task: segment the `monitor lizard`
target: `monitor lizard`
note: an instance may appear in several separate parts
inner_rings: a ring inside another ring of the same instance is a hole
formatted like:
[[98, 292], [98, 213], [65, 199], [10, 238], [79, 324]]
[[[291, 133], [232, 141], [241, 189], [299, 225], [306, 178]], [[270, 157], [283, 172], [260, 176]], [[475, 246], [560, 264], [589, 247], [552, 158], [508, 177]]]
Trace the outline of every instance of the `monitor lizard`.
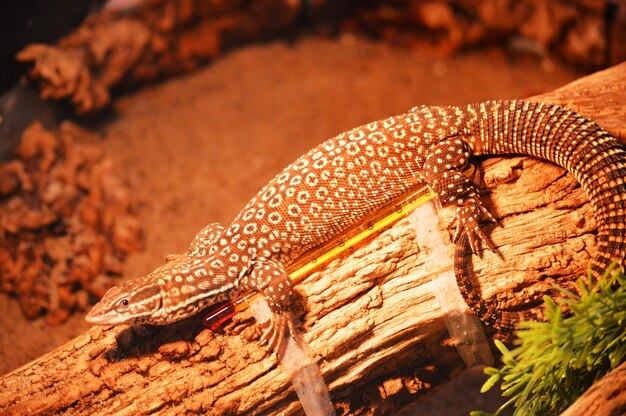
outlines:
[[613, 260], [623, 265], [626, 254], [626, 151], [618, 140], [586, 117], [560, 106], [520, 100], [506, 100], [447, 107], [419, 106], [406, 113], [366, 124], [327, 140], [289, 165], [258, 192], [227, 227], [211, 224], [197, 234], [187, 254], [145, 276], [135, 278], [110, 289], [85, 318], [93, 324], [111, 325], [143, 323], [161, 325], [174, 322], [194, 314], [217, 302], [230, 299], [243, 291], [254, 290], [264, 294], [272, 312], [271, 319], [261, 325], [266, 329], [261, 339], [271, 349], [281, 353], [286, 331], [296, 332], [292, 319], [293, 285], [285, 270], [304, 252], [331, 239], [412, 189], [416, 182], [427, 183], [438, 195], [442, 203], [456, 206], [454, 241], [458, 243], [456, 272], [461, 291], [469, 305], [485, 322], [500, 328], [514, 326], [517, 318], [486, 303], [471, 283], [463, 264], [464, 253], [468, 246], [476, 253], [481, 242], [489, 249], [495, 249], [479, 225], [481, 219], [494, 220], [481, 201], [477, 188], [462, 172], [472, 155], [528, 154], [556, 163], [573, 174], [586, 192], [595, 211], [598, 223], [597, 252], [591, 263], [592, 274], [598, 278]]

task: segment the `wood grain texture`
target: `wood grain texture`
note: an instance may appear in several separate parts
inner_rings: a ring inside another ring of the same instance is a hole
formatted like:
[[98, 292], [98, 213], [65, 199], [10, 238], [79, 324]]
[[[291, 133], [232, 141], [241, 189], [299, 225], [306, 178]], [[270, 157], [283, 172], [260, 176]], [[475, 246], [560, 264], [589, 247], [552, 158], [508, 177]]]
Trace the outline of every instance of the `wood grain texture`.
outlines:
[[[0, 413], [17, 414], [57, 413], [76, 414], [172, 414], [190, 413], [225, 414], [302, 414], [286, 373], [257, 344], [260, 332], [246, 313], [238, 315], [222, 334], [202, 330], [196, 317], [166, 327], [94, 328], [63, 346], [0, 378]], [[408, 221], [404, 219], [345, 258], [331, 262], [323, 272], [317, 272], [295, 287], [301, 298], [303, 329], [340, 413], [375, 412], [388, 414], [410, 401], [422, 396], [460, 371], [463, 365], [447, 335], [441, 312], [432, 294], [435, 289], [428, 281], [433, 267], [426, 263]], [[583, 274], [595, 248], [595, 221], [586, 197], [572, 176], [556, 166], [526, 157], [488, 158], [479, 162], [481, 188], [487, 205], [500, 221], [500, 226], [489, 226], [488, 231], [504, 260], [490, 253], [472, 259], [474, 276], [485, 298], [495, 299], [502, 308], [514, 308], [529, 302], [538, 302], [553, 282], [563, 284]], [[612, 133], [624, 139], [626, 106], [626, 63], [582, 79], [552, 93], [533, 98], [566, 105], [599, 122]]]
[[590, 388], [564, 412], [560, 416], [582, 416], [592, 414], [598, 416], [607, 416], [622, 415], [626, 413], [626, 363], [623, 363], [612, 371], [599, 380]]

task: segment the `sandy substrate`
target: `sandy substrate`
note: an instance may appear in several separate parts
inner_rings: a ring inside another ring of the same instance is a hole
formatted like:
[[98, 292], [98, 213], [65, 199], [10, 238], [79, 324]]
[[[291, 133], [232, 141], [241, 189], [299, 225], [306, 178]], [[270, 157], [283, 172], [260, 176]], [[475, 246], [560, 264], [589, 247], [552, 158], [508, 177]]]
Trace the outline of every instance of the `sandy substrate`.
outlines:
[[[139, 216], [145, 231], [146, 251], [128, 258], [125, 274], [129, 278], [150, 271], [160, 265], [165, 254], [183, 251], [193, 235], [208, 223], [216, 221], [227, 224], [264, 183], [298, 156], [327, 138], [362, 123], [405, 111], [417, 104], [458, 104], [489, 99], [525, 97], [554, 89], [576, 78], [579, 74], [529, 58], [509, 59], [500, 52], [482, 52], [448, 59], [346, 37], [338, 40], [304, 39], [290, 45], [282, 42], [247, 47], [232, 53], [199, 72], [146, 88], [119, 98], [110, 114], [85, 126], [103, 133], [102, 147], [115, 164], [119, 175], [128, 181], [139, 204]], [[1, 295], [0, 304], [0, 374], [9, 371], [53, 348], [85, 330], [87, 326], [79, 315], [60, 326], [48, 327], [41, 321], [24, 321], [15, 300]]]

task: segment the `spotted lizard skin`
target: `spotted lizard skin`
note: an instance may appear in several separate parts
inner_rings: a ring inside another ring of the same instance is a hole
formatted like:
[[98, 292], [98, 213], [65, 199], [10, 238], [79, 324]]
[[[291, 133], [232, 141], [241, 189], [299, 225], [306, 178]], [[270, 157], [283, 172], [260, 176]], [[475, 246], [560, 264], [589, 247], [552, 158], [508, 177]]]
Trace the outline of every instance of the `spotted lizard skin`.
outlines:
[[469, 305], [489, 324], [499, 327], [510, 325], [513, 319], [484, 302], [470, 282], [463, 260], [469, 247], [476, 251], [480, 242], [493, 248], [478, 224], [481, 219], [493, 219], [481, 202], [476, 187], [461, 173], [472, 155], [526, 154], [552, 161], [573, 173], [588, 195], [597, 215], [598, 227], [598, 250], [592, 262], [593, 273], [598, 277], [613, 259], [623, 264], [626, 253], [624, 212], [626, 197], [626, 154], [622, 145], [596, 123], [574, 112], [558, 106], [524, 101], [491, 101], [456, 107], [417, 107], [404, 114], [367, 124], [331, 138], [302, 156], [272, 179], [242, 210], [227, 228], [212, 223], [197, 235], [188, 252], [147, 276], [137, 278], [111, 289], [86, 317], [90, 322], [100, 324], [167, 324], [194, 314], [217, 302], [230, 299], [244, 291], [252, 290], [264, 293], [273, 313], [262, 340], [280, 352], [286, 331], [295, 331], [291, 317], [293, 286], [285, 270], [306, 251], [322, 244], [414, 188], [419, 183], [427, 182], [445, 204], [456, 205], [457, 275], [461, 291]]

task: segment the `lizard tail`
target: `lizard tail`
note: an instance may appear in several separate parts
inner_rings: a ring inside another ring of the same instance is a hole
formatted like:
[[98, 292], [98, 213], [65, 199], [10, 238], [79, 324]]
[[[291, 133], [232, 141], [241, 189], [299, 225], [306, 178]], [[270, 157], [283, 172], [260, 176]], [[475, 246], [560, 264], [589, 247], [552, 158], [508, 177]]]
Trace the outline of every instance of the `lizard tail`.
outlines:
[[586, 192], [595, 211], [598, 226], [597, 251], [591, 262], [592, 274], [595, 278], [600, 278], [613, 261], [624, 267], [626, 262], [626, 151], [622, 143], [596, 123], [575, 112], [559, 106], [541, 103], [511, 100], [512, 101], [488, 102], [474, 109], [483, 113], [483, 122], [488, 124], [486, 131], [493, 132], [490, 137], [482, 139], [484, 150], [480, 153], [499, 154], [525, 154], [552, 161], [571, 172]]
[[494, 302], [486, 302], [471, 281], [469, 274], [467, 256], [472, 253], [468, 235], [462, 234], [456, 244], [454, 259], [454, 270], [457, 283], [462, 296], [469, 307], [481, 320], [485, 324], [499, 331], [506, 332], [510, 332], [517, 328], [520, 321], [531, 321], [543, 320], [543, 308], [539, 306], [523, 311], [503, 311], [497, 308]]
[[[616, 262], [623, 268], [626, 264], [626, 151], [623, 144], [596, 123], [577, 113], [559, 106], [533, 102], [511, 100], [470, 105], [470, 114], [480, 114], [479, 123], [474, 123], [474, 137], [480, 137], [480, 146], [475, 154], [525, 154], [552, 161], [571, 172], [587, 193], [594, 210], [598, 229], [596, 253], [591, 261], [591, 274], [597, 279], [603, 275], [612, 262]], [[511, 331], [522, 320], [543, 320], [542, 306], [521, 312], [508, 312], [497, 309], [494, 304], [485, 302], [471, 283], [466, 260], [470, 246], [467, 236], [462, 236], [457, 243], [455, 255], [455, 273], [460, 290], [467, 303], [482, 321], [498, 330]]]

